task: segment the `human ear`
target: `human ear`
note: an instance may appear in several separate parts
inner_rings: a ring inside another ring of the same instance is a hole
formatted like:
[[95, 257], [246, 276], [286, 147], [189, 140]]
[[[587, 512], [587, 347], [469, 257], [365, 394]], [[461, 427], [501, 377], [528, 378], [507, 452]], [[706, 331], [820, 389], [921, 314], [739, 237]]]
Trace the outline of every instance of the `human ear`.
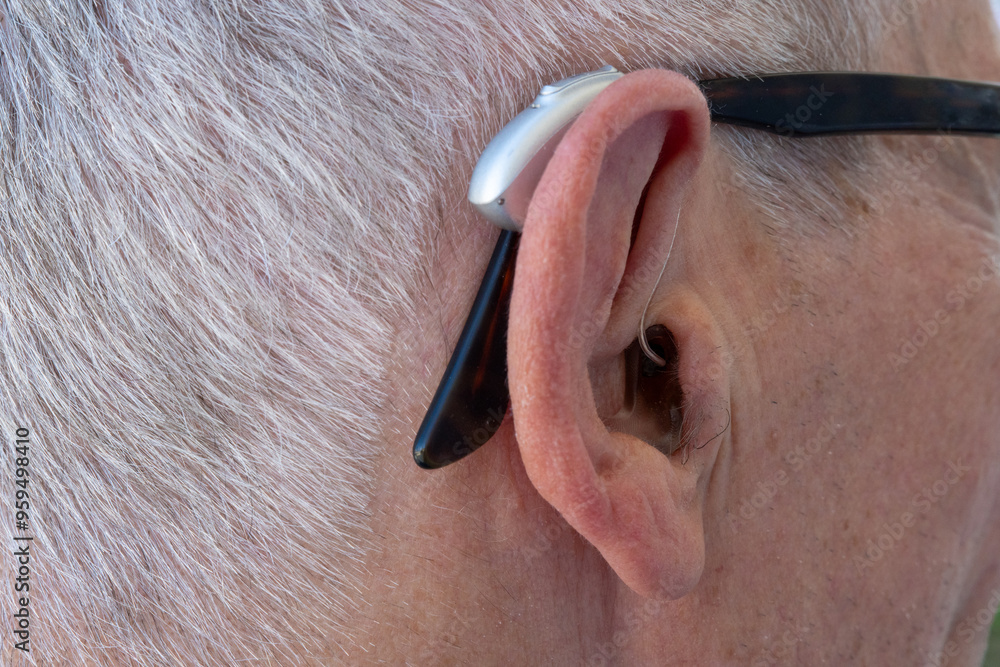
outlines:
[[[653, 291], [677, 225], [682, 201], [697, 173], [708, 143], [709, 117], [706, 101], [695, 83], [674, 72], [651, 70], [630, 73], [609, 86], [589, 104], [561, 141], [533, 195], [521, 238], [511, 304], [508, 343], [508, 372], [517, 444], [531, 484], [581, 535], [593, 544], [625, 583], [641, 595], [680, 598], [697, 584], [704, 562], [703, 506], [708, 474], [719, 440], [713, 438], [726, 423], [729, 384], [712, 357], [720, 347], [720, 331], [705, 301], [679, 281], [663, 287], [645, 322], [667, 330], [676, 353], [672, 371], [657, 380], [634, 374], [634, 342], [647, 298]], [[678, 437], [701, 447], [689, 459], [663, 446], [676, 424], [662, 410], [700, 415], [687, 421]], [[647, 400], [622, 419], [631, 380]], [[656, 396], [683, 396], [680, 406], [660, 406]]]

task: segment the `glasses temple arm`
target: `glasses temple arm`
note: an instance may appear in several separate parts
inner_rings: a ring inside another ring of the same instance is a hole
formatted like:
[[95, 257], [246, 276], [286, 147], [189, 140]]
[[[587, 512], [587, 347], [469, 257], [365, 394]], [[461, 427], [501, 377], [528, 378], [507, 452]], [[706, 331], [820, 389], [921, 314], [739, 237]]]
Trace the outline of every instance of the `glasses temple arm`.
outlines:
[[703, 81], [699, 84], [708, 98], [713, 121], [758, 129], [786, 136], [804, 137], [867, 133], [949, 133], [979, 135], [1000, 135], [1000, 85], [923, 77], [882, 74], [821, 72], [765, 75], [748, 79], [729, 78]]

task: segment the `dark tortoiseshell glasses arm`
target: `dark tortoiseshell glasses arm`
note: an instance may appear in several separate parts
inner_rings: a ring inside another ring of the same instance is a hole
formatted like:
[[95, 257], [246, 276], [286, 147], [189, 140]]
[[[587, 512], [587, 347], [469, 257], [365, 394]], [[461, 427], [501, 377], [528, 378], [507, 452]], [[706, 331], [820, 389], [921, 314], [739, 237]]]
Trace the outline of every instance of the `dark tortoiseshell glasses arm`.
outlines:
[[787, 136], [802, 137], [873, 133], [951, 133], [975, 135], [1000, 135], [1000, 85], [943, 79], [883, 74], [846, 73], [795, 73], [765, 75], [750, 79], [720, 79], [700, 82], [709, 102], [712, 121], [763, 130]]

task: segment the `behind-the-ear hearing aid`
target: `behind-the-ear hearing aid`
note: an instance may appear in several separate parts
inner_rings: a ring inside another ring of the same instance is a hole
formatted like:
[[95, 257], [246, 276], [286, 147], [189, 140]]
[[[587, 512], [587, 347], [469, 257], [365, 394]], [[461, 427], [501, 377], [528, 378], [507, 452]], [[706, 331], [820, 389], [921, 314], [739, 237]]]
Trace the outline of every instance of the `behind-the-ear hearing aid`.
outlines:
[[605, 66], [599, 70], [575, 76], [543, 87], [530, 105], [503, 128], [485, 148], [476, 165], [470, 180], [468, 200], [482, 215], [500, 228], [521, 232], [531, 197], [553, 153], [572, 122], [595, 96], [623, 74], [611, 66]]
[[461, 458], [486, 442], [499, 428], [508, 408], [509, 395], [506, 383], [506, 331], [517, 243], [531, 197], [552, 154], [571, 123], [595, 96], [623, 74], [610, 65], [599, 70], [575, 76], [543, 87], [532, 103], [501, 130], [483, 151], [471, 177], [468, 200], [483, 216], [503, 229], [457, 346], [415, 440], [413, 455], [418, 465], [428, 468], [441, 467]]
[[[530, 105], [501, 130], [483, 151], [470, 181], [469, 200], [482, 215], [503, 229], [454, 352], [415, 439], [413, 455], [417, 464], [425, 468], [439, 468], [461, 459], [489, 440], [501, 425], [508, 409], [509, 395], [506, 383], [506, 331], [517, 244], [532, 194], [554, 150], [571, 123], [598, 94], [623, 74], [609, 65], [596, 71], [574, 76], [544, 87]], [[883, 132], [1000, 135], [1000, 85], [886, 74], [814, 72], [810, 73], [768, 74], [746, 79], [732, 78], [703, 81], [699, 83], [709, 102], [711, 120], [761, 130], [792, 138]], [[663, 361], [646, 344], [642, 350], [655, 364]], [[643, 322], [639, 337], [644, 342]]]

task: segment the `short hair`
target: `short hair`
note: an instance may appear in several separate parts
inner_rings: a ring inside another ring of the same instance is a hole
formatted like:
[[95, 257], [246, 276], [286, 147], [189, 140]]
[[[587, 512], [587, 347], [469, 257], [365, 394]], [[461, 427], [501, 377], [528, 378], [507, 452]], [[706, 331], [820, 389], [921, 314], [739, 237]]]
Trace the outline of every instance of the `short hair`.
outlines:
[[[444, 207], [454, 205], [480, 147], [547, 82], [610, 62], [624, 70], [659, 66], [697, 77], [808, 69], [866, 69], [887, 26], [880, 0], [845, 2], [814, 0], [675, 0], [488, 3], [318, 2], [312, 0], [94, 3], [26, 0], [8, 3], [0, 32], [0, 121], [3, 188], [0, 414], [6, 441], [18, 426], [31, 428], [32, 529], [37, 539], [36, 657], [82, 665], [116, 659], [144, 666], [175, 660], [225, 665], [257, 657], [295, 664], [350, 641], [350, 618], [365, 596], [361, 580], [372, 538], [366, 507], [375, 477], [371, 461], [387, 438], [398, 438], [401, 458], [409, 446], [387, 423], [389, 376], [398, 369], [397, 321], [415, 319], [423, 264], [433, 260]], [[735, 164], [733, 185], [781, 223], [802, 217], [834, 224], [844, 200], [860, 190], [871, 146], [858, 137], [803, 144], [721, 128], [716, 140]], [[12, 544], [10, 522], [2, 522], [5, 544]], [[2, 608], [12, 609], [12, 591], [6, 588]]]

